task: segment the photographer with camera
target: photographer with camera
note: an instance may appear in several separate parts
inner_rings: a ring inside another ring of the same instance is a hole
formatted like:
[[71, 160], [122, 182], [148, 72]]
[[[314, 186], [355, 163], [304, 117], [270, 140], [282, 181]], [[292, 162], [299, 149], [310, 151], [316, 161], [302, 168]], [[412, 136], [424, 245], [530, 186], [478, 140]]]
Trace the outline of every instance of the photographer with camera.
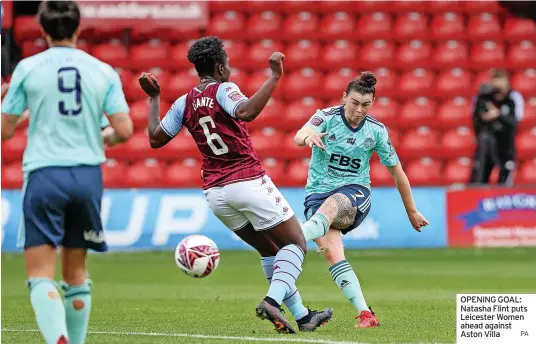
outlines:
[[475, 100], [473, 112], [473, 125], [477, 139], [477, 143], [470, 183], [475, 184], [488, 184], [493, 167], [498, 165], [499, 171], [498, 184], [513, 185], [513, 173], [515, 166], [515, 135], [518, 122], [523, 118], [524, 100], [520, 93], [511, 89], [508, 71], [496, 68], [492, 73], [490, 82], [481, 86], [480, 91]]

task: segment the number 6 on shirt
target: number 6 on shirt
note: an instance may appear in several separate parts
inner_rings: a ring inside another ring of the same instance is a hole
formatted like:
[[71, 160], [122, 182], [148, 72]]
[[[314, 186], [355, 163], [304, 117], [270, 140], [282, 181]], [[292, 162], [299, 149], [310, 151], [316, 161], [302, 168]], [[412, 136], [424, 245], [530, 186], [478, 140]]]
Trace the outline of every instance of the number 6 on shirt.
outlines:
[[[223, 141], [220, 135], [216, 133], [211, 133], [207, 124], [210, 123], [211, 127], [215, 129], [215, 124], [213, 120], [210, 116], [205, 116], [199, 119], [199, 123], [202, 127], [205, 135], [207, 139], [207, 143], [215, 155], [222, 155], [228, 153], [229, 150], [227, 145]], [[216, 147], [213, 140], [217, 141], [221, 148]]]

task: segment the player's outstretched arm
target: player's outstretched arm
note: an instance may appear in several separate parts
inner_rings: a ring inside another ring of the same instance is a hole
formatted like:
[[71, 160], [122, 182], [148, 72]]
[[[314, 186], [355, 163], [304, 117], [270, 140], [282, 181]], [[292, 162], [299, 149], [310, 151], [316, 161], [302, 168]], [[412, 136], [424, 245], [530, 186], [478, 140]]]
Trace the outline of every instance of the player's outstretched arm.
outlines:
[[295, 136], [294, 141], [296, 145], [301, 147], [306, 145], [310, 147], [316, 146], [320, 148], [325, 150], [325, 147], [322, 141], [322, 137], [326, 136], [328, 132], [318, 133], [308, 125], [306, 124], [297, 132]]
[[266, 105], [277, 86], [280, 79], [283, 75], [283, 62], [285, 55], [279, 52], [274, 52], [269, 59], [269, 64], [272, 71], [272, 75], [268, 79], [254, 95], [246, 101], [240, 103], [235, 111], [235, 117], [246, 122], [251, 122], [259, 115]]
[[408, 179], [399, 161], [395, 166], [391, 166], [387, 167], [390, 173], [393, 177], [397, 188], [400, 194], [409, 219], [414, 229], [420, 232], [423, 227], [428, 225], [429, 223], [425, 218], [416, 208], [413, 198], [410, 184]]
[[150, 144], [152, 148], [160, 148], [167, 144], [172, 138], [164, 131], [160, 125], [160, 86], [156, 78], [150, 73], [142, 73], [139, 79], [140, 86], [149, 97], [148, 131]]

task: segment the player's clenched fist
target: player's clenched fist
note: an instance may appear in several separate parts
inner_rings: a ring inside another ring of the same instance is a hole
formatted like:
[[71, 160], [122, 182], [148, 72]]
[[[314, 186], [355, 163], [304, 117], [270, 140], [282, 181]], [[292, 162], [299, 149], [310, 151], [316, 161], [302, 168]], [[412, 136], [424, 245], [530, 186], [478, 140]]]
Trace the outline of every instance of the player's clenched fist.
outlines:
[[140, 76], [138, 80], [141, 87], [145, 93], [151, 97], [155, 97], [159, 95], [160, 95], [160, 86], [156, 78], [150, 73], [145, 73], [145, 72], [140, 75]]
[[325, 132], [323, 133], [316, 133], [312, 135], [307, 136], [304, 141], [304, 143], [310, 147], [316, 146], [320, 148], [325, 150], [325, 147], [322, 141], [322, 137], [326, 136], [329, 133]]
[[426, 226], [430, 223], [429, 222], [420, 212], [416, 211], [412, 213], [408, 213], [408, 216], [413, 228], [419, 232], [423, 229], [421, 228]]
[[275, 52], [270, 56], [269, 60], [269, 64], [273, 75], [276, 76], [281, 77], [283, 74], [283, 61], [285, 57], [284, 53], [279, 52]]

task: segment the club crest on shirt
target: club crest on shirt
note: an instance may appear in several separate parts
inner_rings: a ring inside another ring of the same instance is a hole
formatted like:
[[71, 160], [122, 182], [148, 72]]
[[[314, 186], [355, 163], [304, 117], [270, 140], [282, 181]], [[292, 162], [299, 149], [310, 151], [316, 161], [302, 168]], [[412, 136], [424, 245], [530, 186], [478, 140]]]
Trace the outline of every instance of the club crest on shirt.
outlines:
[[375, 142], [374, 139], [370, 138], [366, 138], [364, 141], [364, 148], [366, 149], [370, 149], [374, 147], [375, 146]]
[[314, 116], [310, 121], [310, 123], [314, 126], [320, 126], [324, 121], [321, 117], [317, 116]]

